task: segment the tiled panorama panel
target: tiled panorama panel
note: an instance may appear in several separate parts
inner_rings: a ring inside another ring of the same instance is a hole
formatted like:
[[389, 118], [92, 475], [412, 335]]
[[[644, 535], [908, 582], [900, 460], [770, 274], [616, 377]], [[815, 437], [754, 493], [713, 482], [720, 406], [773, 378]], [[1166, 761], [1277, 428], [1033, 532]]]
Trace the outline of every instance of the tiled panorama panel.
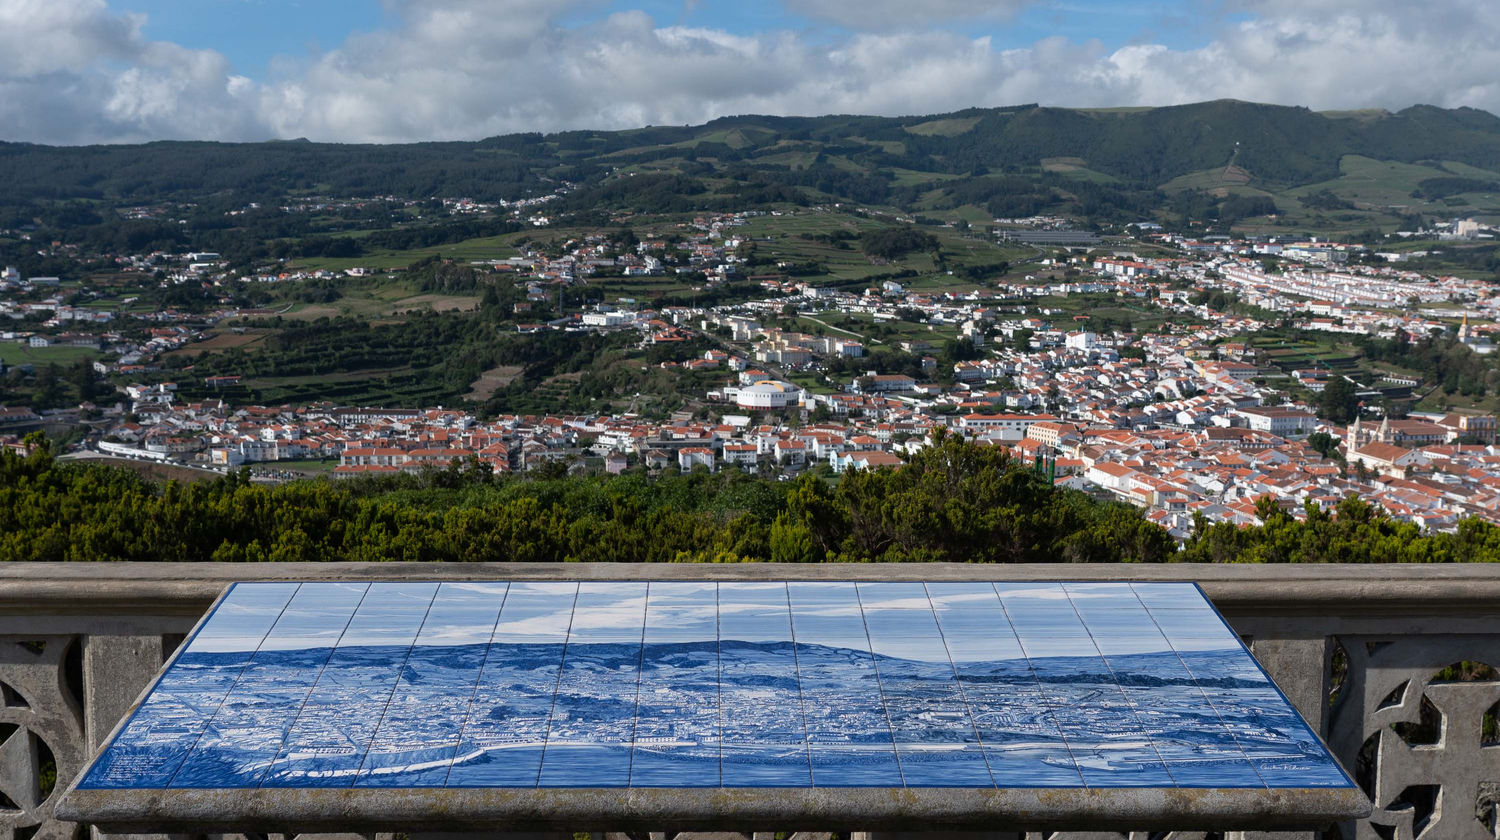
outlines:
[[803, 696], [798, 673], [787, 583], [774, 582], [718, 585], [722, 783], [726, 787], [807, 787], [812, 784]]
[[354, 784], [360, 787], [440, 787], [446, 783], [462, 731], [454, 722], [468, 720], [498, 623], [507, 606], [516, 608], [523, 596], [515, 603], [508, 602], [510, 584], [449, 582], [440, 586], [400, 673], [399, 679], [374, 733]]
[[1118, 683], [1064, 589], [1058, 584], [1009, 583], [998, 586], [1002, 606], [1040, 683], [1046, 704], [1052, 711], [1074, 763], [1088, 787], [1175, 787], [1175, 782], [1167, 770], [1150, 733]]
[[363, 583], [309, 583], [301, 585], [249, 662], [172, 779], [170, 788], [256, 788], [283, 746], [289, 729], [296, 720], [371, 585]]
[[114, 740], [109, 750], [94, 764], [82, 783], [92, 788], [166, 788], [268, 634], [298, 590], [298, 583], [235, 586], [220, 602], [202, 629], [193, 637]]
[[1225, 724], [1132, 589], [1114, 584], [1065, 584], [1065, 590], [1140, 724], [1144, 727], [1173, 780], [1180, 786], [1205, 787], [1240, 787], [1259, 781], [1259, 775], [1243, 753], [1230, 727]]
[[648, 585], [643, 582], [616, 583], [584, 582], [579, 588], [544, 746], [539, 783], [541, 787], [623, 788], [629, 785], [638, 690], [640, 680]]
[[464, 722], [458, 730], [458, 743], [446, 781], [432, 786], [467, 787], [533, 787], [537, 784], [565, 650], [580, 585], [572, 582], [511, 583]]
[[604, 582], [240, 584], [230, 590], [84, 778], [83, 788], [425, 787], [602, 788], [645, 787], [1344, 787], [1351, 783], [1194, 585], [1099, 583]]
[[1266, 784], [1273, 788], [1345, 787], [1352, 784], [1310, 729], [1193, 584], [1130, 584], [1187, 669], [1199, 683], [1220, 719], [1234, 732], [1236, 741]]
[[988, 583], [933, 583], [925, 585], [995, 782], [1000, 787], [1082, 787], [1082, 778], [1062, 737], [1055, 714], [1004, 613], [994, 586]]
[[905, 784], [909, 787], [989, 787], [993, 782], [982, 747], [923, 583], [858, 583], [861, 606], [880, 677], [880, 682]]
[[370, 588], [308, 695], [266, 776], [261, 781], [261, 787], [349, 787], [361, 768], [377, 728], [409, 658], [417, 636], [437, 593], [436, 583], [398, 583]]
[[796, 654], [811, 760], [814, 787], [902, 787], [903, 783], [886, 705], [881, 692], [879, 671], [869, 649], [869, 641], [855, 583], [821, 582], [794, 582], [789, 584]]
[[629, 783], [631, 787], [717, 787], [721, 786], [720, 741], [719, 652], [716, 585], [711, 582], [655, 582], [649, 588]]

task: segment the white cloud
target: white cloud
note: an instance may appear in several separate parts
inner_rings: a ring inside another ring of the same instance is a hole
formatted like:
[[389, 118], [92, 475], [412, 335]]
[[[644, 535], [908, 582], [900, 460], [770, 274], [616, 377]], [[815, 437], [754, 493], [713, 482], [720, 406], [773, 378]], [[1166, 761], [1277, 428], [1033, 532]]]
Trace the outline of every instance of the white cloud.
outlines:
[[953, 20], [998, 19], [1008, 17], [1027, 5], [1032, 5], [1035, 0], [923, 0], [919, 4], [906, 0], [783, 0], [783, 5], [792, 12], [858, 30], [879, 29], [912, 29], [924, 23]]
[[[842, 14], [857, 30], [831, 42], [793, 30], [733, 34], [715, 29], [661, 25], [642, 12], [622, 12], [575, 25], [561, 23], [603, 8], [599, 0], [386, 0], [396, 21], [389, 29], [354, 35], [338, 48], [311, 59], [277, 61], [270, 78], [257, 82], [235, 75], [222, 54], [148, 40], [139, 17], [111, 11], [102, 0], [0, 0], [0, 137], [51, 142], [112, 142], [164, 138], [255, 139], [304, 136], [318, 140], [383, 142], [477, 138], [507, 132], [693, 123], [728, 114], [917, 114], [1026, 102], [1080, 106], [1171, 104], [1227, 97], [1324, 108], [1401, 107], [1418, 102], [1500, 109], [1500, 4], [1467, 0], [1422, 5], [1383, 0], [1243, 0], [1233, 9], [1250, 15], [1247, 21], [1221, 24], [1207, 44], [1193, 50], [1141, 43], [1116, 49], [1052, 37], [1016, 50], [940, 28], [898, 31], [884, 24], [910, 6], [884, 0], [801, 0], [796, 10], [837, 22]], [[940, 0], [923, 13], [927, 21], [1011, 13], [1023, 3]]]
[[258, 121], [250, 81], [230, 74], [228, 62], [219, 53], [146, 40], [141, 33], [142, 17], [111, 12], [103, 0], [0, 0], [0, 105], [0, 137], [67, 143], [158, 139], [168, 137], [222, 139], [271, 136]]

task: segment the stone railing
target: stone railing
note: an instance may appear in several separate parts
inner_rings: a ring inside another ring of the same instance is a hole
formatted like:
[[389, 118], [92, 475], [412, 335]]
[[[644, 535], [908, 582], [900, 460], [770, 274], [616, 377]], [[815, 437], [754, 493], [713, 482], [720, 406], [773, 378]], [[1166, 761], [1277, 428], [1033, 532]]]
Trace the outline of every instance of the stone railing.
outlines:
[[[0, 840], [54, 840], [79, 836], [78, 826], [52, 819], [53, 803], [225, 585], [233, 580], [438, 579], [666, 579], [1187, 580], [1198, 581], [1295, 705], [1323, 736], [1375, 803], [1371, 819], [1329, 828], [1343, 840], [1495, 840], [1500, 837], [1500, 741], [1494, 728], [1500, 693], [1500, 566], [892, 565], [680, 565], [394, 564], [335, 564], [0, 564]], [[1130, 840], [1156, 840], [1159, 835], [1138, 833]]]

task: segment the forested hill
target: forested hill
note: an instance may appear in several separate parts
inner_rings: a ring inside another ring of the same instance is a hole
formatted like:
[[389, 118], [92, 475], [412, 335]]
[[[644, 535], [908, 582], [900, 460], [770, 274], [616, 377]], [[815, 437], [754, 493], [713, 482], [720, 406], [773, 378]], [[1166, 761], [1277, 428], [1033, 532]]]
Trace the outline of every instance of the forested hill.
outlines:
[[911, 117], [727, 117], [699, 126], [508, 135], [479, 141], [379, 146], [323, 144], [300, 141], [235, 144], [184, 142], [78, 147], [0, 143], [0, 177], [9, 203], [80, 198], [118, 203], [201, 199], [216, 195], [251, 201], [300, 191], [334, 195], [465, 196], [484, 201], [551, 192], [560, 180], [588, 186], [619, 172], [670, 174], [672, 181], [651, 186], [691, 196], [702, 178], [728, 178], [746, 202], [834, 197], [874, 204], [914, 207], [937, 181], [975, 184], [968, 190], [987, 195], [1007, 190], [1006, 178], [1084, 171], [1092, 182], [1152, 189], [1191, 173], [1234, 166], [1267, 187], [1311, 184], [1338, 177], [1340, 160], [1348, 155], [1409, 163], [1431, 163], [1439, 176], [1444, 163], [1500, 171], [1500, 118], [1483, 111], [1416, 106], [1400, 111], [1317, 113], [1307, 109], [1226, 101], [1147, 109], [1071, 110], [1030, 105]]

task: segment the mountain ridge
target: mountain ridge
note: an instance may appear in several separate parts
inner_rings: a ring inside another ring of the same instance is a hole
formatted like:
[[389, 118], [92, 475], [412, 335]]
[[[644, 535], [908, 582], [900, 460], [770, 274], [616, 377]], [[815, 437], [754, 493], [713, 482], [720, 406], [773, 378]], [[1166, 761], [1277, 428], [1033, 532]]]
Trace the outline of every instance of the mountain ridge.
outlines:
[[[1445, 162], [1482, 169], [1500, 179], [1500, 117], [1478, 109], [1415, 105], [1393, 112], [1315, 112], [1308, 108], [1216, 99], [1208, 102], [1137, 109], [1068, 109], [1029, 104], [897, 117], [732, 115], [697, 125], [511, 134], [477, 140], [385, 145], [316, 143], [304, 139], [245, 143], [165, 141], [136, 145], [66, 147], [0, 142], [0, 179], [12, 186], [9, 202], [85, 200], [131, 204], [209, 199], [264, 200], [295, 194], [470, 198], [489, 201], [547, 194], [565, 181], [585, 190], [570, 209], [672, 212], [788, 202], [846, 201], [918, 211], [977, 204], [995, 215], [1025, 215], [1046, 210], [1082, 216], [1127, 218], [1163, 203], [1162, 187], [1177, 179], [1231, 167], [1255, 189], [1278, 191], [1328, 182], [1341, 177], [1341, 162], [1351, 156], [1432, 168], [1434, 177], [1457, 174], [1444, 169]], [[601, 195], [589, 193], [625, 176], [670, 176], [678, 181], [626, 184]]]

